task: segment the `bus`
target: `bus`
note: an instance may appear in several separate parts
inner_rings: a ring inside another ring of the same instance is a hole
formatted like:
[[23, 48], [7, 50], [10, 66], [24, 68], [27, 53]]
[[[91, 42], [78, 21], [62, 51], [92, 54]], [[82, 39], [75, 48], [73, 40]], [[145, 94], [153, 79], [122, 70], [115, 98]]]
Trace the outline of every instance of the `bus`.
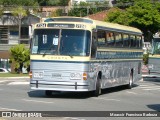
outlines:
[[152, 43], [151, 51], [149, 55], [148, 64], [149, 75], [146, 76], [148, 77], [160, 77], [160, 63], [159, 65], [160, 61], [160, 33], [158, 32], [153, 36]]
[[52, 95], [52, 91], [68, 91], [75, 92], [92, 91], [92, 95], [97, 96], [101, 95], [101, 90], [106, 88], [118, 86], [123, 85], [127, 85], [129, 89], [133, 87], [133, 83], [141, 79], [141, 69], [143, 52], [142, 47], [142, 33], [139, 29], [127, 26], [111, 23], [93, 20], [88, 18], [76, 17], [57, 17], [53, 18], [46, 18], [43, 22], [35, 24], [34, 29], [33, 37], [31, 45], [31, 53], [30, 57], [31, 61], [30, 70], [30, 86], [32, 90], [44, 90], [46, 95]]

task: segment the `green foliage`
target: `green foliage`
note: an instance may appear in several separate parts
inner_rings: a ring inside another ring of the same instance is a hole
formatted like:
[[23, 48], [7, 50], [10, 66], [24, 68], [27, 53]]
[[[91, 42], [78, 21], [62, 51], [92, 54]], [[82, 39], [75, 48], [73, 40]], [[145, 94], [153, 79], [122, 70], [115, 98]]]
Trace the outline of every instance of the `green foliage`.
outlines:
[[147, 54], [143, 54], [143, 61], [144, 65], [147, 65], [148, 64], [149, 54], [148, 52]]
[[26, 16], [27, 16], [27, 12], [22, 6], [18, 6], [14, 8], [13, 7], [12, 14], [17, 17], [19, 18], [17, 19], [21, 19]]
[[14, 6], [18, 5], [19, 7], [19, 5], [24, 6], [31, 6], [38, 5], [38, 4], [37, 0], [0, 0], [0, 4], [6, 6]]
[[129, 20], [127, 16], [126, 12], [118, 8], [111, 8], [107, 13], [107, 18], [106, 16], [105, 21], [113, 22], [114, 23], [118, 23], [124, 25], [129, 25], [129, 21], [128, 23]]
[[139, 28], [140, 29], [143, 31], [145, 39], [145, 41], [149, 41], [152, 39], [148, 36], [152, 36], [153, 33], [157, 32], [160, 28], [160, 2], [153, 2], [150, 0], [135, 0], [134, 4], [135, 5], [131, 6], [125, 10], [116, 10], [113, 12], [108, 13], [107, 16], [106, 21], [120, 23], [118, 24], [128, 25]]
[[30, 58], [30, 52], [28, 48], [27, 50], [23, 44], [19, 44], [19, 45], [14, 46], [10, 48], [10, 52], [11, 56], [10, 58], [11, 62], [14, 62], [15, 64], [15, 71], [21, 73], [22, 73], [22, 67], [29, 68]]
[[0, 17], [3, 13], [3, 7], [1, 7], [0, 10]]
[[59, 9], [57, 10], [53, 12], [52, 11], [49, 17], [53, 17], [62, 16], [63, 14], [63, 10], [61, 9]]
[[69, 1], [70, 0], [37, 0], [37, 2], [38, 2], [40, 6], [67, 6]]

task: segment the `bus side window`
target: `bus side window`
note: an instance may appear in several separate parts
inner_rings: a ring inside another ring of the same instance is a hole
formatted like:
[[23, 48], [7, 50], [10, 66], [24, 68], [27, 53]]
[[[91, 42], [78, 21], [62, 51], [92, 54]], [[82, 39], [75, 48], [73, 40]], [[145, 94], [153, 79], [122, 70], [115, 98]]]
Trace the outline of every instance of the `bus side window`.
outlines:
[[131, 35], [130, 38], [130, 47], [133, 47], [131, 48], [136, 47], [136, 40], [134, 35]]
[[97, 36], [96, 38], [97, 34], [98, 33], [93, 33], [92, 40], [91, 53], [91, 58], [95, 58], [96, 57], [97, 43]]
[[129, 47], [129, 43], [130, 43], [129, 39], [129, 35], [127, 34], [123, 34], [123, 46], [125, 47]]
[[136, 36], [136, 48], [140, 48], [140, 37], [138, 36]]
[[106, 43], [106, 40], [105, 31], [101, 30], [99, 30], [97, 34], [97, 43], [98, 47], [104, 47]]
[[115, 46], [118, 47], [122, 47], [123, 41], [121, 33], [116, 33], [114, 34], [115, 36]]

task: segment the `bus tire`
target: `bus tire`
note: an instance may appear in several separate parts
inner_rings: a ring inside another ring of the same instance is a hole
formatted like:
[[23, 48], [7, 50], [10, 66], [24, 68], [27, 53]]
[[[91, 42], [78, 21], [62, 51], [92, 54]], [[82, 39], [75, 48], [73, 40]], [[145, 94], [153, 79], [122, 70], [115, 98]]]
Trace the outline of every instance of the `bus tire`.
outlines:
[[133, 85], [133, 72], [130, 73], [129, 84], [127, 86], [128, 89], [132, 89]]
[[101, 94], [102, 90], [101, 92], [101, 80], [99, 76], [97, 77], [96, 86], [96, 90], [94, 92], [94, 96], [97, 97]]
[[46, 96], [51, 96], [52, 95], [52, 91], [48, 90], [46, 90], [45, 93]]

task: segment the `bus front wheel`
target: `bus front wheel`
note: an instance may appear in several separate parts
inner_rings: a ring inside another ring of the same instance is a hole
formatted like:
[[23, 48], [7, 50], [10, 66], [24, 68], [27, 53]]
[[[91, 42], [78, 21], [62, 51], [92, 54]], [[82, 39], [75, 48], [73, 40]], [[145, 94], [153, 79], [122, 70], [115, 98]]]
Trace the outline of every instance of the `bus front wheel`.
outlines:
[[52, 95], [52, 91], [48, 90], [46, 90], [45, 93], [46, 96], [51, 96]]
[[101, 94], [101, 78], [100, 80], [99, 75], [96, 82], [96, 90], [94, 92], [94, 96], [97, 97]]

